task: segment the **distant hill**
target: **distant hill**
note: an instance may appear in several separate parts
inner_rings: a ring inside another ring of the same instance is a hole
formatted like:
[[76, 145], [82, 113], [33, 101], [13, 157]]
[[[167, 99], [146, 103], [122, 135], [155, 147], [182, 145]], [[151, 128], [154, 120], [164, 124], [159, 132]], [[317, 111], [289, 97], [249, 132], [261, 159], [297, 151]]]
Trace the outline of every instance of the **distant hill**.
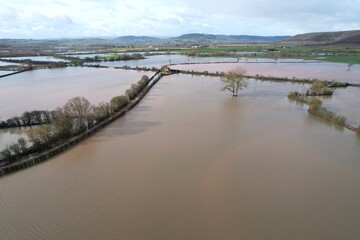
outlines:
[[161, 42], [166, 42], [173, 41], [182, 42], [205, 43], [236, 43], [259, 42], [269, 42], [280, 41], [289, 38], [289, 36], [272, 36], [268, 37], [264, 36], [237, 35], [218, 35], [195, 33], [191, 33], [189, 34], [185, 34], [177, 37], [165, 38], [160, 38], [144, 36], [123, 36], [112, 39], [115, 41], [130, 43]]
[[160, 38], [144, 36], [122, 36], [114, 39], [115, 41], [126, 42], [154, 42], [161, 41], [161, 39]]
[[207, 42], [236, 43], [257, 42], [269, 42], [280, 41], [288, 38], [291, 36], [262, 36], [240, 35], [216, 35], [208, 34], [193, 33], [189, 34], [185, 34], [178, 37], [172, 38], [174, 40], [181, 40], [196, 41]]
[[360, 43], [360, 30], [356, 30], [352, 31], [348, 31], [328, 32], [322, 32], [308, 33], [296, 35], [288, 39], [285, 40], [287, 41], [294, 41], [306, 43], [311, 43], [328, 44], [349, 43]]

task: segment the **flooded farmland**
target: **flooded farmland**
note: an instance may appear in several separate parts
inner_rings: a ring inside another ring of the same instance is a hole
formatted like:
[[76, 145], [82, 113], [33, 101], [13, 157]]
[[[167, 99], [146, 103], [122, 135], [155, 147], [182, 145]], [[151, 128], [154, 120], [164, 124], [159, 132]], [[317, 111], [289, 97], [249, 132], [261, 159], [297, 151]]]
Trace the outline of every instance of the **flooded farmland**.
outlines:
[[348, 87], [346, 88], [339, 88], [335, 90], [333, 96], [329, 97], [326, 96], [321, 98], [324, 107], [334, 112], [347, 117], [348, 121], [351, 125], [356, 127], [360, 125], [360, 112], [359, 108], [360, 104], [360, 88], [354, 87]]
[[[192, 63], [211, 62], [236, 62], [236, 58], [226, 57], [190, 57], [185, 55], [173, 54], [168, 55], [158, 55], [148, 56], [147, 55], [145, 59], [125, 61], [102, 62], [99, 64], [102, 66], [124, 66], [137, 67], [135, 66], [144, 67], [161, 67], [166, 64]], [[90, 63], [93, 64], [95, 63]]]
[[[82, 68], [67, 67], [69, 68], [39, 70], [26, 72], [0, 79], [0, 94], [1, 98], [0, 105], [0, 120], [5, 120], [10, 117], [19, 116], [25, 111], [40, 110], [53, 110], [57, 107], [62, 106], [70, 99], [77, 96], [85, 96], [93, 105], [103, 101], [109, 102], [112, 97], [124, 94], [125, 90], [129, 88], [131, 84], [137, 82], [143, 74], [152, 74], [151, 72], [131, 71], [108, 69]], [[0, 151], [24, 135], [21, 131], [11, 130], [11, 134], [8, 130], [0, 130]]]
[[2, 59], [13, 60], [29, 60], [27, 59], [34, 61], [54, 62], [68, 62], [70, 61], [59, 58], [56, 58], [52, 56], [26, 56], [22, 57], [6, 57]]
[[69, 68], [50, 69], [30, 71], [0, 79], [0, 93], [1, 99], [0, 106], [1, 110], [0, 119], [4, 119], [16, 115], [21, 115], [24, 111], [41, 110], [51, 110], [63, 105], [70, 99], [77, 96], [84, 96], [92, 103], [98, 103], [102, 101], [109, 101], [113, 96], [121, 95], [129, 88], [131, 84], [138, 81], [143, 74], [150, 74], [144, 72], [107, 69], [84, 68], [68, 67]]
[[303, 90], [304, 85], [285, 83], [275, 83], [250, 80], [248, 86], [236, 99], [219, 90], [221, 86], [218, 78], [171, 75], [160, 80], [139, 105], [125, 116], [65, 153], [44, 163], [4, 177], [0, 178], [0, 222], [0, 231], [5, 239], [265, 239], [346, 239], [360, 239], [360, 189], [359, 138], [353, 132], [335, 127], [320, 119], [307, 113], [303, 106], [290, 101], [286, 97], [289, 90]]
[[254, 62], [248, 63], [241, 62], [237, 63], [217, 64], [204, 64], [182, 65], [173, 66], [173, 68], [185, 70], [217, 72], [228, 71], [237, 67], [241, 67], [247, 70], [247, 74], [251, 75], [255, 75], [257, 74], [267, 76], [284, 77], [293, 78], [291, 77], [304, 78], [315, 78], [323, 80], [328, 80], [345, 81], [353, 83], [360, 83], [360, 65], [354, 65], [349, 69], [347, 64], [324, 62], [305, 61], [301, 62], [292, 62], [280, 63], [283, 60], [279, 59], [279, 63], [260, 63], [260, 58], [258, 63]]

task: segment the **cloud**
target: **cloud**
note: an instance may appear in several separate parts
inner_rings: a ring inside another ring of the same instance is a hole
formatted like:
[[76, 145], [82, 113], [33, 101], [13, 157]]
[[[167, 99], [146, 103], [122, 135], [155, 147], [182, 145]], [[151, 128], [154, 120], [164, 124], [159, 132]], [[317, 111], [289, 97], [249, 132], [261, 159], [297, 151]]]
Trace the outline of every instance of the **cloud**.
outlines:
[[0, 38], [41, 38], [64, 37], [99, 36], [142, 35], [177, 35], [193, 32], [229, 34], [276, 35], [291, 35], [304, 32], [345, 30], [352, 29], [360, 29], [360, 4], [352, 0], [337, 1], [333, 0], [302, 0], [300, 5], [298, 1], [268, 0], [222, 0], [221, 2], [212, 0], [180, 0], [171, 2], [163, 0], [105, 0], [101, 1], [95, 0], [13, 0], [2, 3], [0, 7]]

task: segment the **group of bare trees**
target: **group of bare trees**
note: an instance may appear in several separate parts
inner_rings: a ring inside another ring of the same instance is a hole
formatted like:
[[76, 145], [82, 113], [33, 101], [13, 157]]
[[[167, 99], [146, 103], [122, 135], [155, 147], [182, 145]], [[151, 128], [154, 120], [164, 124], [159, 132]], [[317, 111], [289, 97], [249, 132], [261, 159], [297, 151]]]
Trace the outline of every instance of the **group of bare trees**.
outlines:
[[0, 128], [18, 127], [27, 126], [31, 126], [35, 125], [46, 124], [51, 122], [51, 112], [42, 110], [34, 110], [34, 111], [27, 112], [29, 111], [24, 112], [21, 116], [16, 116], [8, 119], [4, 121], [0, 121]]
[[[103, 102], [93, 106], [85, 97], [75, 97], [71, 99], [63, 106], [56, 109], [50, 113], [46, 111], [42, 111], [40, 115], [35, 115], [40, 111], [33, 111], [26, 120], [27, 122], [32, 121], [42, 125], [30, 129], [28, 141], [23, 138], [21, 138], [15, 143], [6, 147], [3, 151], [0, 152], [0, 162], [9, 162], [12, 160], [17, 160], [24, 156], [51, 148], [51, 147], [72, 137], [80, 134], [86, 131], [120, 111], [144, 89], [148, 85], [150, 78], [144, 74], [141, 79], [136, 84], [132, 84], [131, 88], [126, 91], [124, 95], [116, 96], [112, 98], [110, 102]], [[28, 115], [24, 113], [23, 116]]]

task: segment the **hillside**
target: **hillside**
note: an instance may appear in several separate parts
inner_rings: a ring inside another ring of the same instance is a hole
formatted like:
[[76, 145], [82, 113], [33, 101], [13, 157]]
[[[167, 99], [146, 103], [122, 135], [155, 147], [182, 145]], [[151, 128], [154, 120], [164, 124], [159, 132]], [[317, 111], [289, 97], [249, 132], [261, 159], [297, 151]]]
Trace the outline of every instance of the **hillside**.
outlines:
[[129, 42], [154, 42], [161, 41], [161, 39], [160, 38], [144, 36], [122, 36], [117, 38], [113, 39], [116, 41], [131, 43]]
[[360, 43], [360, 30], [356, 30], [352, 31], [348, 31], [330, 32], [322, 32], [308, 33], [296, 35], [295, 36], [285, 40], [288, 41], [294, 41], [306, 43], [330, 44], [351, 43]]
[[238, 43], [257, 42], [271, 42], [284, 40], [285, 39], [290, 37], [288, 36], [262, 36], [240, 35], [216, 35], [208, 34], [192, 33], [190, 34], [185, 34], [178, 37], [172, 38], [174, 40], [193, 41], [197, 41], [213, 43], [215, 42], [218, 43]]
[[272, 36], [268, 37], [264, 36], [237, 35], [218, 35], [195, 33], [186, 34], [176, 37], [162, 39], [154, 37], [140, 36], [125, 36], [119, 37], [114, 39], [114, 41], [129, 43], [143, 43], [150, 42], [154, 43], [165, 42], [189, 42], [202, 44], [215, 43], [251, 43], [255, 42], [259, 43], [280, 41], [290, 37], [288, 36]]

